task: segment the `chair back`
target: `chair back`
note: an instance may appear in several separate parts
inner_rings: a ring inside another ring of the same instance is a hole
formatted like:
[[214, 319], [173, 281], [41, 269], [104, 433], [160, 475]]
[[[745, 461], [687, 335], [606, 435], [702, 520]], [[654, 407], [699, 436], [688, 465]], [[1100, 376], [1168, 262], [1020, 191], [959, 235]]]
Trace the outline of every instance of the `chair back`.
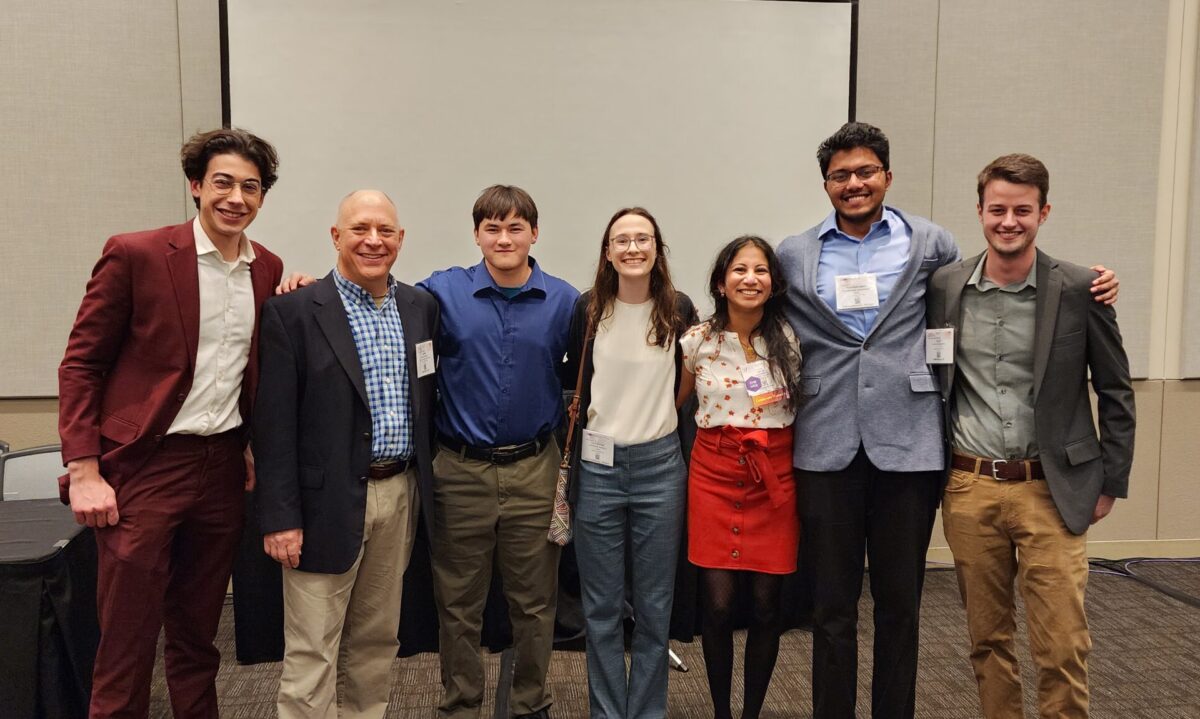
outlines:
[[64, 472], [61, 457], [61, 445], [54, 444], [12, 451], [0, 451], [0, 496], [4, 501], [55, 498], [59, 497], [57, 478]]

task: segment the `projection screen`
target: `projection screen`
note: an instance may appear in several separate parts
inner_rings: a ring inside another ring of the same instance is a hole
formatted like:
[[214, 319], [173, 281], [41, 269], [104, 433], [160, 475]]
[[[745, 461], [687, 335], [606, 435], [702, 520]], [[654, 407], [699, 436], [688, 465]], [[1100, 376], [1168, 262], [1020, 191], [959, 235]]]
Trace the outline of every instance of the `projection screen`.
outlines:
[[641, 204], [658, 217], [677, 284], [706, 309], [706, 277], [717, 248], [741, 233], [761, 234], [774, 242], [819, 222], [829, 210], [815, 158], [817, 144], [847, 120], [850, 92], [851, 5], [847, 3], [713, 0], [457, 0], [366, 1], [331, 3], [324, 0], [228, 0], [229, 111], [232, 123], [268, 137], [281, 154], [280, 178], [249, 233], [283, 257], [287, 268], [322, 276], [335, 262], [329, 231], [340, 198], [356, 188], [381, 188], [394, 199], [407, 234], [393, 275], [412, 284], [439, 268], [480, 262], [472, 236], [471, 207], [481, 189], [498, 182], [528, 189], [539, 206], [541, 235], [532, 253], [544, 269], [585, 290], [592, 283], [605, 223], [617, 208]]

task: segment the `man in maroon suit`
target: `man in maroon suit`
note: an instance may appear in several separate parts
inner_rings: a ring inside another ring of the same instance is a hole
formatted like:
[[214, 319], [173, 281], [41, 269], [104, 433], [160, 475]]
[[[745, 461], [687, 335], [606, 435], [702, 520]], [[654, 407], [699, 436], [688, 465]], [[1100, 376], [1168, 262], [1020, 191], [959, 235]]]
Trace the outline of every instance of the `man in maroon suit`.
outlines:
[[243, 491], [254, 483], [247, 431], [256, 382], [258, 310], [282, 277], [282, 261], [244, 234], [276, 178], [277, 157], [272, 145], [240, 129], [221, 129], [193, 136], [181, 149], [183, 168], [199, 212], [193, 222], [109, 238], [90, 279], [59, 370], [60, 434], [68, 474], [60, 479], [60, 490], [80, 523], [94, 528], [98, 547], [98, 609], [101, 631], [90, 706], [90, 717], [146, 717], [158, 633], [165, 626], [165, 671], [175, 718], [218, 716], [214, 679], [221, 659], [213, 643], [243, 519]]

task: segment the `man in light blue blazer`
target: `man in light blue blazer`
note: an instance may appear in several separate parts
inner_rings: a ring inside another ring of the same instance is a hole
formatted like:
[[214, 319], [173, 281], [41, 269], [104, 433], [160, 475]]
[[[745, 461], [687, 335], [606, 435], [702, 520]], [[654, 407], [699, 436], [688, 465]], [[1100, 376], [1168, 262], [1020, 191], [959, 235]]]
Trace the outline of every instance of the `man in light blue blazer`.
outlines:
[[[849, 122], [821, 144], [816, 155], [833, 211], [821, 224], [782, 242], [777, 251], [787, 280], [788, 316], [803, 349], [802, 404], [796, 419], [794, 461], [803, 531], [804, 563], [814, 575], [813, 701], [815, 719], [855, 717], [857, 678], [857, 606], [862, 586], [864, 555], [869, 559], [875, 624], [872, 717], [914, 717], [919, 613], [926, 555], [944, 476], [945, 451], [940, 390], [925, 356], [926, 283], [933, 271], [960, 258], [950, 232], [926, 220], [883, 204], [891, 179], [888, 138], [873, 125]], [[1111, 275], [1094, 289], [1098, 300], [1111, 301], [1116, 294]]]
[[944, 458], [940, 394], [924, 353], [926, 280], [934, 270], [960, 258], [950, 232], [926, 220], [883, 205], [891, 180], [888, 140], [877, 127], [851, 122], [821, 144], [817, 158], [834, 211], [820, 225], [780, 243], [779, 255], [788, 284], [788, 316], [799, 338], [805, 358], [802, 374], [803, 403], [796, 419], [794, 461], [802, 522], [805, 563], [814, 574], [813, 717], [855, 717], [857, 676], [857, 605], [862, 586], [864, 553], [869, 557], [875, 612], [874, 673], [872, 687], [873, 717], [913, 717], [917, 660], [919, 606], [926, 552], [939, 498]]

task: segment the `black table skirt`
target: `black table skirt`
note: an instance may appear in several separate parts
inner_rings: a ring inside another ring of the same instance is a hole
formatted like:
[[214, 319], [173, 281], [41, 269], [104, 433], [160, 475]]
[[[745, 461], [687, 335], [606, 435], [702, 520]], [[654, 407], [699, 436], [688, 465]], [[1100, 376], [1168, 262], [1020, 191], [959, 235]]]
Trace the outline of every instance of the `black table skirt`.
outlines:
[[[237, 661], [246, 664], [280, 661], [283, 655], [283, 616], [280, 566], [263, 553], [261, 534], [257, 524], [253, 497], [248, 497], [246, 528], [234, 569], [234, 599]], [[409, 568], [406, 572], [399, 630], [401, 657], [438, 650], [438, 621], [434, 602], [428, 540], [422, 523], [418, 529]], [[583, 615], [580, 599], [579, 576], [573, 545], [568, 545], [563, 552], [559, 568], [559, 591], [555, 642], [561, 647], [582, 647]], [[687, 561], [685, 535], [676, 574], [676, 590], [670, 630], [672, 639], [690, 642], [700, 633], [700, 599], [698, 593], [698, 569]], [[485, 609], [481, 643], [491, 651], [501, 651], [511, 644], [511, 628], [497, 573], [493, 578]], [[808, 626], [810, 619], [810, 583], [803, 569], [785, 579], [783, 604], [785, 628]], [[749, 619], [748, 597], [742, 597], [734, 620], [738, 626], [747, 626]]]
[[0, 710], [0, 717], [7, 719], [53, 719], [85, 716], [90, 693], [92, 669], [99, 637], [96, 616], [96, 546], [93, 532], [77, 525], [70, 510], [55, 499], [0, 502]]

